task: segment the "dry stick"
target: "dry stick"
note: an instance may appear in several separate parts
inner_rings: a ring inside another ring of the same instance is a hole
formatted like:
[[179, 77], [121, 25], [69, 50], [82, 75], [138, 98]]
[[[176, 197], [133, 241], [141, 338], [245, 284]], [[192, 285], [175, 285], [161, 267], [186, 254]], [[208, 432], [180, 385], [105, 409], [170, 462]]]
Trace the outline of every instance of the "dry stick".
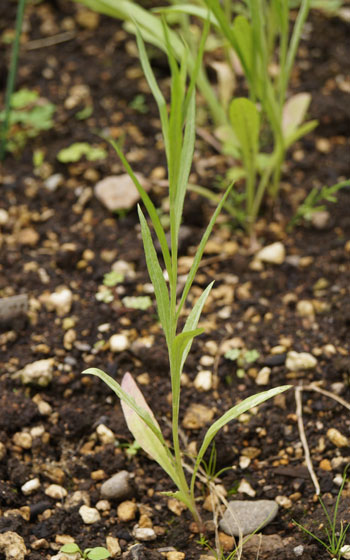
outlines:
[[320, 488], [312, 463], [309, 449], [305, 433], [303, 421], [302, 416], [302, 405], [301, 394], [304, 388], [300, 386], [295, 388], [296, 412], [298, 423], [299, 434], [304, 450], [306, 464], [315, 488], [317, 496], [320, 494]]
[[321, 388], [314, 384], [310, 384], [310, 385], [302, 387], [302, 390], [311, 390], [319, 393], [332, 399], [336, 401], [342, 405], [349, 410], [350, 410], [350, 404], [342, 398], [335, 394]]
[[71, 40], [76, 36], [76, 33], [72, 31], [67, 31], [49, 37], [45, 37], [41, 39], [35, 40], [29, 42], [24, 46], [25, 50], [35, 50], [48, 47]]

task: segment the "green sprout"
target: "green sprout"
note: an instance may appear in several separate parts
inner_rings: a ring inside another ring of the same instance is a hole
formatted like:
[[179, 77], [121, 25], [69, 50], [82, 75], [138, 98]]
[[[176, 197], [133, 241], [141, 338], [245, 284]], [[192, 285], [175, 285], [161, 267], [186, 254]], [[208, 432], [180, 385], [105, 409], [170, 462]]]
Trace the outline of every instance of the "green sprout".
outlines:
[[[200, 264], [206, 243], [231, 188], [229, 187], [215, 210], [199, 245], [186, 281], [179, 296], [178, 289], [178, 258], [179, 232], [189, 175], [191, 170], [195, 141], [195, 85], [203, 54], [205, 41], [209, 26], [207, 21], [189, 84], [187, 84], [187, 60], [184, 54], [179, 66], [169, 40], [169, 30], [164, 22], [163, 30], [171, 74], [171, 100], [168, 106], [152, 71], [141, 34], [137, 32], [139, 55], [144, 73], [159, 109], [168, 168], [170, 212], [170, 248], [154, 204], [140, 184], [118, 145], [111, 141], [126, 170], [132, 179], [146, 208], [162, 253], [162, 261], [158, 258], [148, 222], [140, 206], [138, 210], [147, 268], [154, 290], [159, 319], [163, 329], [169, 355], [172, 403], [172, 449], [167, 444], [157, 420], [130, 373], [125, 374], [120, 384], [113, 378], [100, 369], [90, 368], [82, 373], [97, 376], [107, 384], [120, 399], [127, 425], [137, 443], [160, 465], [177, 487], [177, 491], [165, 493], [180, 500], [187, 506], [201, 530], [203, 526], [197, 506], [195, 494], [197, 474], [205, 454], [218, 431], [241, 414], [289, 388], [284, 386], [253, 395], [235, 405], [217, 419], [207, 430], [196, 457], [191, 478], [188, 483], [184, 466], [184, 454], [180, 442], [179, 417], [181, 393], [181, 376], [184, 364], [194, 339], [204, 331], [198, 325], [201, 313], [212, 287], [213, 282], [205, 289], [190, 311], [183, 327], [179, 332], [179, 318], [188, 301], [188, 296]], [[169, 283], [165, 279], [163, 271], [163, 262]]]
[[88, 161], [94, 161], [104, 159], [107, 157], [107, 153], [105, 149], [98, 147], [92, 147], [89, 143], [85, 142], [77, 142], [72, 144], [68, 147], [59, 151], [57, 155], [57, 159], [62, 163], [73, 163], [79, 161], [85, 156]]
[[74, 554], [79, 553], [82, 559], [87, 560], [104, 560], [111, 557], [110, 553], [106, 548], [102, 547], [87, 548], [82, 551], [78, 545], [74, 543], [67, 543], [61, 547], [60, 552], [70, 554]]

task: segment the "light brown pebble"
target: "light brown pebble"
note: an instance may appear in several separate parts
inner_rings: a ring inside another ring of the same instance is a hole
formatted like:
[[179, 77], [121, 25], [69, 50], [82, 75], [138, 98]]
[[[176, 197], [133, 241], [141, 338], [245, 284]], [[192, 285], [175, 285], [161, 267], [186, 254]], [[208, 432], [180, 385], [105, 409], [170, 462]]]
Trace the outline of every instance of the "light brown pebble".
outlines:
[[67, 490], [63, 487], [59, 485], [55, 484], [51, 484], [46, 488], [45, 493], [48, 496], [56, 500], [60, 500], [66, 497], [67, 495]]
[[106, 536], [106, 545], [107, 549], [113, 558], [118, 556], [121, 554], [121, 550], [118, 538], [110, 536]]
[[186, 506], [181, 502], [175, 498], [169, 498], [167, 504], [168, 509], [173, 513], [178, 516], [182, 516], [181, 515], [186, 508]]
[[184, 560], [185, 558], [185, 553], [178, 551], [170, 551], [166, 553], [166, 556], [167, 560]]
[[203, 405], [194, 403], [187, 409], [183, 421], [183, 426], [188, 429], [199, 429], [205, 426], [209, 422], [213, 419], [214, 414], [214, 410]]
[[324, 459], [320, 461], [319, 465], [320, 469], [321, 469], [328, 472], [333, 470], [330, 462], [328, 459]]
[[96, 508], [92, 508], [85, 505], [84, 505], [79, 508], [79, 513], [84, 523], [88, 525], [92, 524], [96, 522], [100, 521], [101, 518], [99, 513], [97, 509]]
[[16, 432], [13, 437], [13, 441], [15, 445], [23, 449], [30, 449], [32, 446], [32, 437], [29, 433], [25, 432]]
[[231, 552], [234, 550], [235, 546], [235, 541], [233, 537], [224, 533], [225, 532], [219, 532], [219, 538], [220, 544], [223, 549], [225, 553]]
[[117, 511], [118, 519], [123, 522], [127, 522], [135, 519], [137, 510], [137, 506], [133, 501], [127, 500], [118, 505]]
[[327, 432], [327, 436], [330, 441], [337, 447], [345, 447], [349, 446], [349, 441], [347, 437], [343, 435], [340, 431], [334, 428], [330, 428]]

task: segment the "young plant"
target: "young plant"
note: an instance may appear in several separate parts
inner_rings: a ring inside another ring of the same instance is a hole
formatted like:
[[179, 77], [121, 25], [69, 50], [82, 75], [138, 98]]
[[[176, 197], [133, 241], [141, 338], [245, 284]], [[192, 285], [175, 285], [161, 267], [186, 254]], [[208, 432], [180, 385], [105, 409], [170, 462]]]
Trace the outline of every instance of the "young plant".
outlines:
[[[192, 74], [202, 34], [197, 24], [194, 33], [193, 20], [210, 21], [212, 29], [206, 49], [221, 47], [225, 59], [212, 65], [218, 76], [218, 86], [211, 85], [205, 65], [201, 64], [197, 73], [197, 85], [207, 105], [217, 136], [222, 144], [222, 152], [234, 158], [236, 163], [229, 173], [229, 179], [244, 180], [243, 197], [233, 196], [233, 190], [225, 204], [225, 209], [251, 234], [263, 201], [267, 194], [273, 201], [278, 196], [281, 174], [287, 151], [297, 140], [315, 128], [317, 121], [303, 122], [312, 97], [306, 93], [300, 93], [288, 98], [287, 90], [301, 35], [311, 4], [311, 0], [300, 0], [298, 13], [291, 35], [289, 34], [290, 8], [288, 0], [247, 0], [243, 3], [223, 2], [216, 0], [205, 0], [201, 3], [174, 1], [172, 6], [154, 9], [180, 28], [180, 34], [173, 29], [168, 31], [168, 40], [178, 61], [184, 56], [184, 46], [179, 36], [184, 36], [189, 45], [187, 56], [189, 73]], [[134, 32], [137, 25], [144, 39], [166, 52], [167, 47], [162, 30], [161, 22], [157, 15], [129, 0], [79, 0], [92, 9], [123, 20], [128, 31]], [[238, 60], [246, 80], [249, 98], [233, 98], [236, 69], [234, 57]], [[218, 200], [215, 191], [193, 184], [192, 189], [211, 199]], [[276, 72], [271, 72], [273, 66]]]
[[[191, 167], [195, 141], [195, 83], [206, 39], [207, 27], [203, 36], [190, 82], [186, 88], [187, 76], [186, 55], [178, 65], [169, 40], [168, 29], [164, 24], [163, 30], [171, 72], [171, 97], [169, 109], [152, 71], [140, 32], [136, 32], [140, 58], [144, 73], [158, 106], [159, 110], [168, 168], [170, 208], [170, 249], [156, 209], [148, 195], [141, 186], [117, 144], [113, 144], [121, 160], [139, 192], [147, 211], [160, 246], [163, 262], [158, 258], [149, 226], [142, 210], [138, 209], [147, 268], [154, 289], [159, 318], [164, 332], [169, 358], [172, 395], [172, 451], [168, 446], [155, 417], [130, 373], [125, 374], [121, 384], [100, 369], [90, 368], [82, 372], [100, 377], [120, 398], [126, 422], [136, 441], [167, 473], [177, 488], [176, 492], [167, 493], [180, 500], [188, 507], [197, 523], [202, 526], [195, 499], [195, 484], [197, 473], [206, 451], [221, 428], [244, 412], [289, 388], [284, 386], [251, 396], [230, 409], [212, 424], [205, 435], [196, 458], [190, 483], [186, 479], [179, 433], [180, 385], [181, 373], [194, 338], [204, 332], [198, 325], [201, 312], [212, 287], [213, 282], [206, 288], [191, 310], [180, 333], [178, 327], [180, 315], [188, 300], [188, 296], [203, 254], [206, 243], [219, 213], [229, 193], [229, 187], [213, 215], [199, 245], [191, 268], [178, 301], [178, 239], [186, 190]], [[168, 278], [168, 285], [164, 277], [163, 264]]]
[[319, 496], [319, 500], [327, 521], [327, 524], [324, 528], [325, 540], [320, 538], [304, 526], [293, 520], [293, 522], [296, 526], [314, 539], [326, 549], [331, 556], [333, 560], [340, 560], [343, 558], [350, 558], [350, 545], [346, 545], [345, 541], [347, 534], [350, 534], [350, 523], [344, 524], [343, 520], [340, 521], [340, 527], [337, 526], [337, 519], [340, 500], [345, 484], [347, 481], [347, 472], [349, 465], [345, 469], [343, 476], [343, 480], [339, 490], [334, 508], [333, 515], [330, 514], [322, 499]]
[[24, 88], [12, 94], [10, 104], [10, 112], [8, 115], [6, 111], [0, 111], [0, 122], [6, 123], [6, 150], [15, 153], [19, 152], [25, 145], [29, 139], [37, 136], [41, 131], [50, 129], [53, 125], [53, 115], [56, 109], [55, 105], [43, 98], [40, 98], [37, 91]]
[[83, 552], [77, 544], [73, 543], [67, 543], [61, 547], [60, 552], [68, 554], [73, 554], [80, 553], [81, 559], [88, 560], [104, 560], [111, 557], [110, 553], [106, 548], [102, 547], [86, 548]]

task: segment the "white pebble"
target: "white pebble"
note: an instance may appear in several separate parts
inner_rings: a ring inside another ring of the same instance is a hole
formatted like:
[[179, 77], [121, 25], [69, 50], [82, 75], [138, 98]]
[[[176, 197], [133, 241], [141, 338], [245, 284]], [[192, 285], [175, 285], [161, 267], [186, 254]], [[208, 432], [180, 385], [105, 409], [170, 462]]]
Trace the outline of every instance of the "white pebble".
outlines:
[[97, 509], [88, 507], [89, 506], [84, 505], [79, 508], [79, 513], [84, 523], [89, 525], [94, 523], [100, 521], [101, 518], [99, 513]]
[[296, 308], [296, 310], [299, 316], [302, 317], [306, 317], [313, 318], [315, 313], [314, 308], [314, 307], [311, 301], [307, 300], [301, 300], [297, 303]]
[[202, 391], [209, 391], [212, 387], [212, 372], [208, 370], [203, 370], [198, 373], [194, 381], [194, 385], [197, 390]]
[[111, 430], [106, 426], [103, 424], [101, 424], [97, 427], [96, 432], [101, 442], [101, 443], [106, 445], [109, 444], [113, 444], [115, 441], [115, 435], [112, 430]]
[[50, 497], [56, 500], [60, 500], [66, 497], [67, 495], [67, 490], [61, 486], [56, 484], [50, 484], [45, 491], [45, 494]]
[[288, 509], [292, 507], [292, 501], [286, 496], [285, 496], [279, 495], [281, 496], [276, 496], [275, 500], [278, 505], [286, 509]]
[[257, 253], [255, 257], [259, 260], [267, 263], [274, 264], [282, 264], [285, 259], [285, 250], [284, 245], [280, 242], [276, 242], [263, 248]]
[[128, 349], [130, 345], [129, 341], [126, 335], [122, 334], [116, 334], [111, 336], [109, 340], [110, 348], [111, 351], [116, 353], [124, 351]]
[[305, 352], [297, 353], [299, 352], [291, 351], [287, 353], [286, 365], [287, 369], [291, 371], [298, 371], [306, 369], [311, 369], [317, 366], [317, 360], [312, 354]]
[[0, 211], [0, 226], [6, 225], [7, 221], [8, 223], [9, 216], [8, 212], [5, 209], [1, 208]]
[[244, 479], [242, 479], [240, 483], [238, 488], [238, 492], [241, 493], [246, 494], [251, 497], [255, 497], [256, 493], [256, 492], [248, 482]]
[[20, 370], [13, 375], [14, 380], [15, 379], [19, 378], [23, 384], [33, 384], [37, 385], [41, 387], [45, 387], [51, 382], [52, 378], [54, 361], [53, 358], [49, 358], [36, 361], [26, 365], [22, 370]]
[[251, 463], [251, 459], [248, 457], [244, 456], [240, 456], [239, 461], [239, 465], [242, 470], [246, 469], [250, 464]]
[[264, 385], [268, 385], [271, 372], [271, 368], [270, 368], [266, 366], [259, 371], [255, 380], [257, 385], [264, 386]]
[[39, 478], [35, 478], [28, 481], [22, 485], [21, 490], [24, 495], [29, 495], [36, 491], [40, 486], [40, 482]]
[[65, 287], [50, 294], [45, 303], [48, 310], [55, 310], [58, 316], [61, 317], [69, 313], [72, 305], [73, 297], [72, 291]]
[[151, 528], [144, 527], [140, 527], [137, 525], [135, 525], [133, 532], [134, 537], [138, 540], [143, 541], [151, 541], [156, 539], [156, 535], [155, 531]]
[[23, 449], [30, 449], [32, 446], [32, 437], [29, 433], [25, 432], [18, 432], [14, 434], [13, 439], [14, 444]]

